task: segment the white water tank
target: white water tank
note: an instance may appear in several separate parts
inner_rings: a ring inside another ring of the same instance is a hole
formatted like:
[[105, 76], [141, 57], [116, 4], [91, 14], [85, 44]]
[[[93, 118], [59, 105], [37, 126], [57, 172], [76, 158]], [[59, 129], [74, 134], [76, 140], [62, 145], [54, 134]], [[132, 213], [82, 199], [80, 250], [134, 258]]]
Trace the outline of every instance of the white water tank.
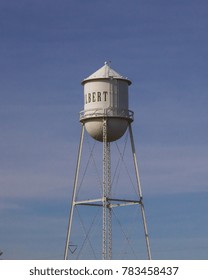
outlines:
[[84, 124], [86, 129], [90, 136], [91, 136], [98, 141], [103, 141], [103, 120], [107, 118], [107, 141], [110, 142], [117, 140], [122, 137], [126, 130], [128, 126], [129, 122], [133, 122], [133, 112], [128, 109], [128, 86], [131, 85], [131, 81], [128, 79], [122, 76], [112, 69], [110, 67], [107, 62], [106, 64], [94, 73], [82, 81], [82, 85], [84, 86], [84, 110], [80, 114], [80, 121]]

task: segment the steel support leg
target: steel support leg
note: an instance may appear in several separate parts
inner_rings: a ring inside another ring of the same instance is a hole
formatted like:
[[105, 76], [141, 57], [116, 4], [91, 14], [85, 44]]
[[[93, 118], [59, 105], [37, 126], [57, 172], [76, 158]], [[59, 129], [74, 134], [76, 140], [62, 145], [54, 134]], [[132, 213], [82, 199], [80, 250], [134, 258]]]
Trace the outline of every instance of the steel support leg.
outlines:
[[136, 176], [137, 182], [138, 190], [140, 201], [141, 211], [143, 223], [145, 236], [147, 251], [148, 259], [151, 260], [151, 251], [150, 246], [149, 237], [148, 233], [146, 220], [144, 207], [143, 202], [142, 192], [141, 187], [139, 175], [138, 166], [136, 157], [136, 153], [135, 148], [133, 136], [131, 124], [129, 124], [129, 128], [131, 144], [132, 151], [134, 164]]
[[80, 139], [79, 149], [78, 154], [77, 162], [75, 176], [73, 188], [72, 201], [71, 205], [69, 218], [68, 225], [66, 241], [64, 255], [64, 259], [65, 261], [68, 257], [68, 254], [70, 238], [71, 233], [72, 221], [74, 209], [76, 196], [76, 192], [78, 180], [80, 164], [82, 151], [83, 141], [84, 136], [84, 132], [85, 128], [84, 129], [84, 124], [82, 124], [82, 129]]

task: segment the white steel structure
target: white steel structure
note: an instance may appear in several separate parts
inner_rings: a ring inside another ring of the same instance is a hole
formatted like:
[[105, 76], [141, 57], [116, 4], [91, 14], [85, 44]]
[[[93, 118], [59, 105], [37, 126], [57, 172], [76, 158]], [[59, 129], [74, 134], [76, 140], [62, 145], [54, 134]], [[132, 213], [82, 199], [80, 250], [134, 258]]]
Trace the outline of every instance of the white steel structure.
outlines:
[[[113, 207], [134, 205], [137, 204], [141, 207], [141, 212], [147, 251], [147, 258], [151, 260], [151, 253], [144, 208], [136, 155], [131, 123], [133, 122], [133, 112], [129, 110], [128, 101], [128, 87], [132, 84], [130, 80], [122, 76], [112, 69], [107, 62], [105, 65], [81, 82], [84, 87], [84, 109], [80, 114], [80, 120], [82, 127], [75, 176], [68, 226], [65, 249], [64, 255], [64, 259], [68, 259], [68, 253], [70, 241], [70, 237], [72, 228], [72, 222], [74, 211], [74, 207], [80, 205], [102, 207], [102, 259], [112, 259], [112, 211]], [[127, 129], [129, 129], [130, 139], [136, 178], [137, 187], [138, 189], [139, 199], [135, 200], [115, 198], [111, 196], [111, 158], [110, 143], [117, 140], [123, 136]], [[98, 199], [90, 199], [78, 201], [76, 199], [77, 188], [83, 143], [85, 129], [89, 135], [97, 141], [102, 142], [103, 150], [103, 161], [102, 172], [103, 176], [102, 183], [102, 196]]]

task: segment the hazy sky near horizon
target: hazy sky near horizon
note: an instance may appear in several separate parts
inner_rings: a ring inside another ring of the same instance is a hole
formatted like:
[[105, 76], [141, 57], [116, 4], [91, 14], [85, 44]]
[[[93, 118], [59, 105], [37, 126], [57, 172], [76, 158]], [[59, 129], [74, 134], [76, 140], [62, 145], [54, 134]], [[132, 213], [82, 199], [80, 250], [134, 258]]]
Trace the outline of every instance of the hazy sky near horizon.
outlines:
[[61, 259], [63, 255], [69, 207], [80, 132], [79, 113], [83, 108], [83, 89], [80, 82], [103, 65], [105, 61], [111, 61], [111, 67], [131, 80], [129, 108], [135, 112], [133, 128], [138, 155], [141, 179], [152, 243], [153, 259], [208, 259], [208, 253], [208, 146], [208, 92], [208, 36], [208, 3], [204, 0], [129, 0], [84, 1], [78, 0], [12, 0], [6, 1], [0, 0], [0, 169], [0, 248], [4, 253], [4, 259]]

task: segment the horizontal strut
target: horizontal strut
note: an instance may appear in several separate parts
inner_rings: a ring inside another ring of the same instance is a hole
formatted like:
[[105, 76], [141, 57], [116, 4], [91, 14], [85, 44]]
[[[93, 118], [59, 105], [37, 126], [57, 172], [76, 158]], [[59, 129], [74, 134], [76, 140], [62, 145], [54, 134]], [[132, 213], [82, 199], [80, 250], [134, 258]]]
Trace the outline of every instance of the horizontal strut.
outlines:
[[[142, 201], [140, 200], [132, 200], [122, 199], [110, 198], [106, 198], [107, 206], [109, 208], [111, 208], [121, 206], [126, 206], [138, 204], [142, 204]], [[93, 206], [97, 206], [101, 207], [104, 205], [96, 202], [103, 202], [103, 199], [101, 198], [99, 199], [86, 200], [74, 202], [74, 205], [82, 205]], [[109, 203], [110, 201], [115, 202], [122, 202], [120, 203]]]

